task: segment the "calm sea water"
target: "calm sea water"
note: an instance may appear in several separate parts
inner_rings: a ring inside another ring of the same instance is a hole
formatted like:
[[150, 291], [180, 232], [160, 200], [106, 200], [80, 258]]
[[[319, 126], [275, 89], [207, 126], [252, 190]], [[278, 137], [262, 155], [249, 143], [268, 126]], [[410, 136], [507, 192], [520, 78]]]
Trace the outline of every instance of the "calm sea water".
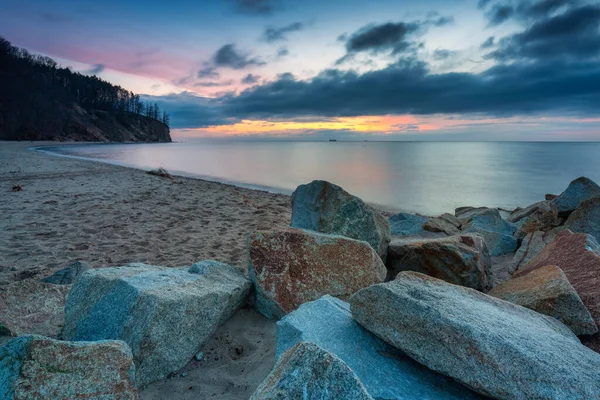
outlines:
[[146, 169], [163, 167], [174, 173], [290, 194], [297, 185], [319, 179], [331, 181], [369, 202], [391, 210], [402, 210], [432, 215], [447, 212], [453, 212], [454, 208], [467, 205], [512, 208], [543, 200], [546, 193], [561, 193], [571, 180], [583, 175], [600, 182], [600, 143], [534, 143], [512, 142], [477, 143], [415, 142], [217, 142], [196, 141], [187, 143], [58, 146], [48, 149], [56, 154], [87, 158]]

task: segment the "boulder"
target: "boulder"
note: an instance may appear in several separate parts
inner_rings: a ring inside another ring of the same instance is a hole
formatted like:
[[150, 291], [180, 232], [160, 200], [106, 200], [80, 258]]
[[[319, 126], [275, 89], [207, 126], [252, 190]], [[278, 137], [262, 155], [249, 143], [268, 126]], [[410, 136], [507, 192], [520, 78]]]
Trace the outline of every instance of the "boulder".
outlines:
[[573, 232], [590, 234], [600, 241], [600, 197], [596, 197], [582, 202], [580, 204], [570, 215], [564, 225], [564, 228], [568, 229]]
[[492, 285], [492, 262], [485, 243], [481, 236], [464, 234], [441, 239], [395, 240], [390, 245], [387, 264], [388, 271], [388, 279], [394, 279], [399, 272], [406, 271], [414, 271], [422, 273], [456, 284], [484, 291], [490, 289]]
[[306, 229], [328, 234], [334, 234], [368, 242], [374, 248], [384, 261], [387, 253], [387, 248], [391, 238], [390, 226], [386, 218], [359, 198], [350, 194], [337, 185], [324, 181], [314, 181], [309, 184], [299, 185], [292, 195], [292, 216], [291, 227]]
[[399, 213], [394, 215], [393, 215], [388, 219], [391, 229], [391, 234], [398, 236], [407, 236], [416, 235], [420, 234], [423, 230], [423, 225], [427, 222], [428, 218], [418, 215], [406, 213]]
[[252, 284], [232, 266], [215, 262], [201, 262], [189, 268], [168, 268], [137, 264], [120, 267], [87, 270], [74, 284], [65, 308], [64, 338], [68, 340], [87, 341], [110, 339], [123, 340], [131, 347], [137, 369], [137, 385], [141, 387], [165, 377], [170, 373], [184, 367], [189, 360], [194, 357], [219, 326], [227, 320], [246, 301]]
[[556, 206], [558, 211], [561, 215], [566, 216], [576, 209], [583, 201], [600, 196], [600, 186], [590, 179], [585, 177], [580, 177], [570, 183], [566, 190], [556, 198], [553, 201]]
[[566, 325], [577, 335], [591, 335], [598, 332], [596, 324], [587, 309], [561, 269], [556, 266], [550, 265], [533, 271], [523, 276], [513, 278], [493, 288], [488, 295], [502, 299], [522, 306], [557, 319]]
[[64, 323], [64, 308], [67, 296], [72, 286], [65, 285], [61, 286], [41, 282], [35, 279], [27, 279], [7, 285], [0, 294], [0, 321], [15, 335], [35, 334], [57, 338]]
[[345, 399], [360, 400], [373, 400], [361, 382], [347, 365], [337, 357], [313, 343], [302, 342], [290, 349], [281, 356], [271, 372], [252, 395], [250, 400], [273, 400], [302, 399], [327, 400]]
[[91, 268], [86, 262], [78, 261], [64, 268], [45, 278], [41, 279], [42, 282], [53, 284], [62, 285], [68, 285], [73, 284], [79, 275]]
[[357, 291], [372, 284], [384, 282], [387, 270], [379, 257], [368, 243], [344, 237], [324, 234], [300, 229], [286, 229], [277, 231], [256, 232], [249, 237], [249, 275], [256, 288], [256, 309], [268, 318], [280, 318], [304, 303], [315, 300], [327, 294], [345, 299]]
[[[512, 276], [516, 277], [525, 275], [535, 270], [548, 265], [556, 265], [563, 271], [570, 283], [576, 290], [583, 303], [589, 311], [597, 325], [600, 326], [600, 247], [593, 236], [581, 233], [574, 233], [568, 230], [563, 230], [541, 252], [534, 257], [523, 267]], [[582, 337], [582, 343], [600, 353], [600, 335], [596, 334], [589, 337]]]
[[516, 232], [513, 235], [519, 239], [522, 239], [530, 233], [538, 231], [547, 232], [559, 226], [564, 221], [559, 216], [556, 205], [550, 201], [543, 201], [534, 204], [524, 209], [518, 209], [514, 211], [508, 216], [507, 221], [516, 224], [517, 228]]
[[135, 369], [130, 348], [123, 341], [70, 342], [60, 341], [36, 335], [26, 335], [13, 339], [0, 347], [0, 399], [18, 399], [117, 399], [122, 400], [138, 398], [135, 386]]
[[467, 221], [470, 217], [474, 215], [485, 211], [490, 209], [486, 207], [475, 207], [467, 206], [465, 207], [460, 207], [455, 209], [455, 217], [462, 223]]
[[459, 233], [460, 229], [461, 223], [455, 216], [451, 214], [445, 213], [438, 217], [429, 218], [423, 227], [426, 230], [432, 232], [441, 232], [445, 233], [449, 235], [453, 235]]
[[524, 238], [521, 245], [515, 254], [509, 267], [509, 274], [511, 275], [520, 268], [527, 264], [530, 260], [543, 250], [546, 245], [551, 242], [556, 235], [554, 232], [547, 232], [538, 231], [527, 234]]
[[504, 254], [510, 253], [515, 251], [518, 243], [517, 240], [513, 235], [517, 228], [515, 225], [504, 220], [497, 209], [486, 209], [473, 213], [468, 219], [463, 222], [462, 227], [464, 233], [475, 233], [480, 234], [484, 238], [491, 256], [500, 256]]
[[499, 399], [597, 399], [600, 392], [600, 355], [583, 346], [569, 328], [555, 319], [514, 304], [486, 295], [472, 289], [458, 286], [415, 272], [402, 272], [394, 281], [369, 287], [358, 292], [350, 299], [352, 315], [358, 323], [412, 358], [431, 369], [449, 376], [481, 394]]
[[277, 357], [300, 342], [311, 342], [336, 356], [347, 364], [364, 385], [367, 391], [375, 399], [472, 399], [480, 397], [453, 380], [429, 370], [367, 331], [354, 321], [350, 312], [349, 303], [327, 295], [319, 299], [302, 305], [297, 309], [280, 320], [277, 324]]

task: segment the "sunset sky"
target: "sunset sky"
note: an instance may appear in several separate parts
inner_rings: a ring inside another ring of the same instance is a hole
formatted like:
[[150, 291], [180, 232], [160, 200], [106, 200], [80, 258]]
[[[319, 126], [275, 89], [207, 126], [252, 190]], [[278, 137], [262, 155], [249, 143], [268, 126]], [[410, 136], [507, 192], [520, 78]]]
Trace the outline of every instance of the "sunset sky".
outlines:
[[85, 74], [94, 74], [155, 101], [170, 113], [174, 138], [218, 137], [319, 140], [331, 138], [361, 140], [600, 140], [600, 3], [596, 1], [561, 0], [303, 0], [127, 0], [0, 0], [0, 34], [15, 45], [46, 55]]

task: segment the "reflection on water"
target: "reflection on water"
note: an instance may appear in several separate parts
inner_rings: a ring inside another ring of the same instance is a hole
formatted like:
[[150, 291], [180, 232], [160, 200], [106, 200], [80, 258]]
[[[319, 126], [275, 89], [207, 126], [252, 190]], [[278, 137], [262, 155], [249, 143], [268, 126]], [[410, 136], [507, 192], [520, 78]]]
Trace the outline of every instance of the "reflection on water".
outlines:
[[103, 160], [119, 164], [149, 169], [162, 166], [172, 172], [290, 193], [297, 185], [319, 179], [331, 181], [369, 202], [389, 208], [431, 214], [451, 212], [458, 206], [496, 206], [510, 208], [527, 205], [544, 199], [545, 193], [560, 193], [571, 180], [583, 175], [600, 182], [600, 143], [501, 143], [381, 142], [219, 142], [193, 141], [188, 143], [117, 145], [84, 145], [55, 147], [51, 150], [61, 154]]

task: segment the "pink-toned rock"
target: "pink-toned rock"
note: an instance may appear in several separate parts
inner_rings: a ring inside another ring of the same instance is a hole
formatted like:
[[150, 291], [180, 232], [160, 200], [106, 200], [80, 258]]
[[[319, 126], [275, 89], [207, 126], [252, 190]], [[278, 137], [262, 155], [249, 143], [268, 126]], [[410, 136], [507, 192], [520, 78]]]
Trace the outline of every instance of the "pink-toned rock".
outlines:
[[279, 318], [294, 310], [302, 304], [318, 299], [327, 294], [340, 298], [344, 300], [360, 289], [384, 281], [387, 271], [376, 251], [366, 242], [339, 236], [329, 235], [298, 229], [286, 229], [276, 231], [256, 232], [249, 237], [249, 275], [256, 288], [256, 307], [261, 313], [269, 318]]
[[527, 234], [524, 238], [521, 245], [514, 256], [509, 267], [509, 274], [512, 275], [515, 271], [524, 266], [534, 257], [541, 252], [546, 245], [549, 244], [556, 235], [556, 232], [547, 232], [538, 231]]
[[[515, 277], [523, 276], [535, 270], [548, 265], [556, 265], [563, 271], [571, 284], [575, 289], [597, 324], [600, 325], [600, 247], [594, 237], [588, 234], [574, 233], [568, 230], [564, 230], [535, 257], [513, 275]], [[600, 353], [600, 335], [596, 334], [592, 336], [582, 338], [582, 343]]]
[[549, 265], [532, 271], [522, 276], [513, 278], [493, 288], [488, 295], [502, 299], [522, 306], [557, 319], [566, 325], [577, 335], [591, 335], [599, 332], [596, 324], [587, 309], [561, 269], [557, 266]]
[[67, 295], [71, 289], [71, 285], [57, 285], [46, 283], [33, 279], [28, 279], [8, 285], [0, 295], [0, 320], [14, 335], [35, 334], [51, 337], [57, 337], [64, 323], [64, 309]]

